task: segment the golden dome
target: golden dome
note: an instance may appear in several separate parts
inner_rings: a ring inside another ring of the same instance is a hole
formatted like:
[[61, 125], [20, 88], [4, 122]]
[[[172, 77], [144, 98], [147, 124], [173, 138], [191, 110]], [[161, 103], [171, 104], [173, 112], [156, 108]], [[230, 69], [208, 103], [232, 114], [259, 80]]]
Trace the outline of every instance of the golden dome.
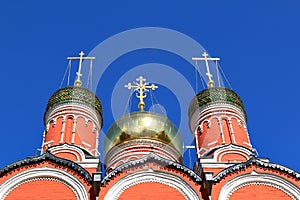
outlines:
[[165, 116], [156, 113], [150, 112], [136, 112], [125, 115], [111, 125], [107, 132], [103, 147], [104, 147], [104, 155], [114, 146], [121, 143], [131, 140], [138, 139], [149, 139], [159, 141], [174, 147], [178, 152], [182, 153], [183, 144], [181, 136], [178, 130], [174, 124]]

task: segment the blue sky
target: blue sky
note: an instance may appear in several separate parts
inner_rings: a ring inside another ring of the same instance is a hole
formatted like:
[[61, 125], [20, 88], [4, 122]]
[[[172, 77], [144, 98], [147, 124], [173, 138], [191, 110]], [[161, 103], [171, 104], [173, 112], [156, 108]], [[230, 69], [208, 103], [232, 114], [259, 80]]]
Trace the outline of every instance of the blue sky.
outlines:
[[[1, 3], [0, 12], [1, 29], [0, 34], [1, 71], [0, 76], [1, 93], [0, 104], [1, 115], [0, 126], [0, 167], [35, 154], [42, 142], [43, 124], [43, 116], [47, 101], [53, 92], [58, 89], [67, 64], [66, 57], [77, 55], [79, 51], [90, 52], [103, 41], [123, 31], [146, 27], [157, 27], [176, 31], [186, 35], [199, 43], [213, 56], [222, 58], [220, 64], [235, 91], [243, 99], [247, 113], [250, 138], [260, 157], [269, 157], [270, 161], [284, 165], [300, 172], [299, 155], [299, 147], [300, 132], [298, 126], [300, 118], [300, 100], [298, 76], [299, 72], [300, 32], [299, 24], [300, 16], [300, 2], [295, 0], [281, 1], [240, 1], [236, 0], [222, 1], [144, 1], [60, 1], [29, 1], [6, 1]], [[172, 67], [181, 73], [194, 87], [195, 83], [194, 70], [190, 64], [175, 54], [155, 49], [142, 49], [122, 55], [111, 63], [102, 75], [97, 90], [97, 94], [103, 103], [104, 121], [104, 132], [114, 120], [111, 114], [112, 91], [122, 76], [136, 66], [154, 63]], [[169, 90], [161, 86], [162, 90], [154, 93], [159, 103], [163, 105], [170, 119], [177, 124], [180, 120], [177, 113], [180, 102], [172, 100], [177, 97]], [[97, 55], [97, 63], [107, 55]], [[185, 45], [178, 41], [178, 49]]]

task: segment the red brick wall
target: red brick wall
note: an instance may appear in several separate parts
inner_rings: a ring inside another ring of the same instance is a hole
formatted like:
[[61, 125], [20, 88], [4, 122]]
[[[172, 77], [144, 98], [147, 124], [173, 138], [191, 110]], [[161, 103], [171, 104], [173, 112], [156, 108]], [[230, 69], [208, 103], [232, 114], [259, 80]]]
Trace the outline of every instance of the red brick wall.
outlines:
[[149, 182], [145, 183], [143, 183], [135, 185], [127, 189], [122, 193], [118, 199], [121, 200], [129, 200], [127, 199], [134, 200], [143, 200], [147, 199], [156, 200], [168, 199], [173, 200], [185, 200], [185, 197], [177, 190], [176, 189], [164, 184]]
[[[274, 188], [270, 186], [260, 184], [258, 185], [251, 185], [243, 187], [235, 191], [231, 197], [230, 200], [235, 200], [239, 199], [240, 200], [247, 199], [260, 200], [290, 200], [290, 199], [285, 193], [278, 189]], [[254, 171], [260, 174], [271, 174], [282, 178], [285, 179], [291, 183], [298, 187], [300, 187], [300, 181], [293, 177], [285, 173], [281, 172], [280, 171], [268, 168], [261, 168], [257, 166], [253, 165], [252, 165], [247, 168], [243, 169], [239, 171], [234, 172], [227, 175], [219, 182], [214, 184], [212, 190], [212, 199], [214, 200], [218, 200], [220, 192], [225, 184], [232, 179], [233, 179], [243, 174], [249, 174], [253, 172]]]
[[250, 186], [243, 187], [234, 192], [230, 198], [230, 200], [247, 200], [251, 199], [256, 200], [291, 200], [291, 199], [287, 194], [280, 190], [270, 186], [262, 185], [248, 185]]
[[8, 194], [8, 195], [5, 200], [42, 200], [76, 200], [76, 197], [72, 190], [62, 183], [54, 181], [48, 180], [39, 180], [31, 182], [21, 185]]

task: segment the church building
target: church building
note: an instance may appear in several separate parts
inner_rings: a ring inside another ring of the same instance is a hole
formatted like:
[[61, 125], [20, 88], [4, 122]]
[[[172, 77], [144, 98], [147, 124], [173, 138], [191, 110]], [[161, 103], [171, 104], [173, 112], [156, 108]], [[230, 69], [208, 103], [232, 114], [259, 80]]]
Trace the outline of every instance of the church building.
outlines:
[[[250, 141], [247, 126], [247, 114], [241, 99], [232, 89], [216, 86], [208, 65], [208, 60], [214, 60], [205, 53], [199, 58], [192, 59], [206, 62], [206, 73], [208, 77], [207, 88], [200, 92], [191, 100], [187, 113], [182, 113], [189, 116], [190, 133], [194, 137], [195, 161], [193, 169], [183, 164], [183, 140], [176, 126], [166, 116], [148, 111], [144, 100], [147, 91], [157, 89], [156, 84], [148, 84], [144, 77], [138, 75], [136, 82], [127, 84], [124, 89], [134, 90], [139, 101], [138, 107], [139, 111], [126, 114], [114, 122], [106, 132], [106, 141], [99, 141], [99, 134], [103, 125], [103, 113], [107, 108], [102, 108], [101, 101], [89, 90], [82, 87], [81, 74], [82, 60], [94, 59], [94, 57], [86, 57], [82, 51], [78, 57], [69, 57], [80, 61], [74, 85], [57, 90], [49, 99], [44, 116], [45, 127], [40, 155], [25, 158], [8, 165], [0, 170], [0, 200], [118, 200], [159, 200], [164, 199], [185, 200], [300, 200], [300, 174], [293, 170], [275, 163], [257, 157]], [[99, 148], [103, 149], [103, 163], [99, 157]]]

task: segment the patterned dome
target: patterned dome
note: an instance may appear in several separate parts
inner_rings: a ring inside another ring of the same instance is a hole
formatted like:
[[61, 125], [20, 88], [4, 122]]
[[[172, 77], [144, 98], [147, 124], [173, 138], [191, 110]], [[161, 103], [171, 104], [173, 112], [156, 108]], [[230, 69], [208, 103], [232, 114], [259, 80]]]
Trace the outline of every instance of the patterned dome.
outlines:
[[225, 88], [217, 87], [212, 87], [214, 88], [209, 88], [202, 91], [195, 96], [192, 100], [190, 104], [188, 114], [190, 118], [197, 109], [201, 109], [209, 105], [217, 103], [224, 103], [233, 105], [237, 107], [244, 113], [244, 114], [246, 118], [246, 114], [243, 103], [240, 97], [233, 91], [229, 89]]
[[46, 111], [46, 112], [50, 109], [60, 104], [62, 104], [71, 102], [78, 103], [86, 105], [95, 109], [95, 110], [99, 115], [102, 120], [102, 106], [100, 100], [92, 92], [85, 88], [73, 86], [68, 86], [57, 91], [51, 96], [47, 104]]
[[139, 139], [148, 139], [160, 141], [164, 143], [168, 144], [176, 148], [178, 152], [182, 153], [183, 142], [180, 134], [178, 130], [174, 124], [165, 116], [156, 113], [148, 112], [135, 112], [124, 116], [111, 125], [106, 134], [106, 138], [104, 144], [104, 155], [109, 151], [109, 149], [116, 145], [130, 140]]

